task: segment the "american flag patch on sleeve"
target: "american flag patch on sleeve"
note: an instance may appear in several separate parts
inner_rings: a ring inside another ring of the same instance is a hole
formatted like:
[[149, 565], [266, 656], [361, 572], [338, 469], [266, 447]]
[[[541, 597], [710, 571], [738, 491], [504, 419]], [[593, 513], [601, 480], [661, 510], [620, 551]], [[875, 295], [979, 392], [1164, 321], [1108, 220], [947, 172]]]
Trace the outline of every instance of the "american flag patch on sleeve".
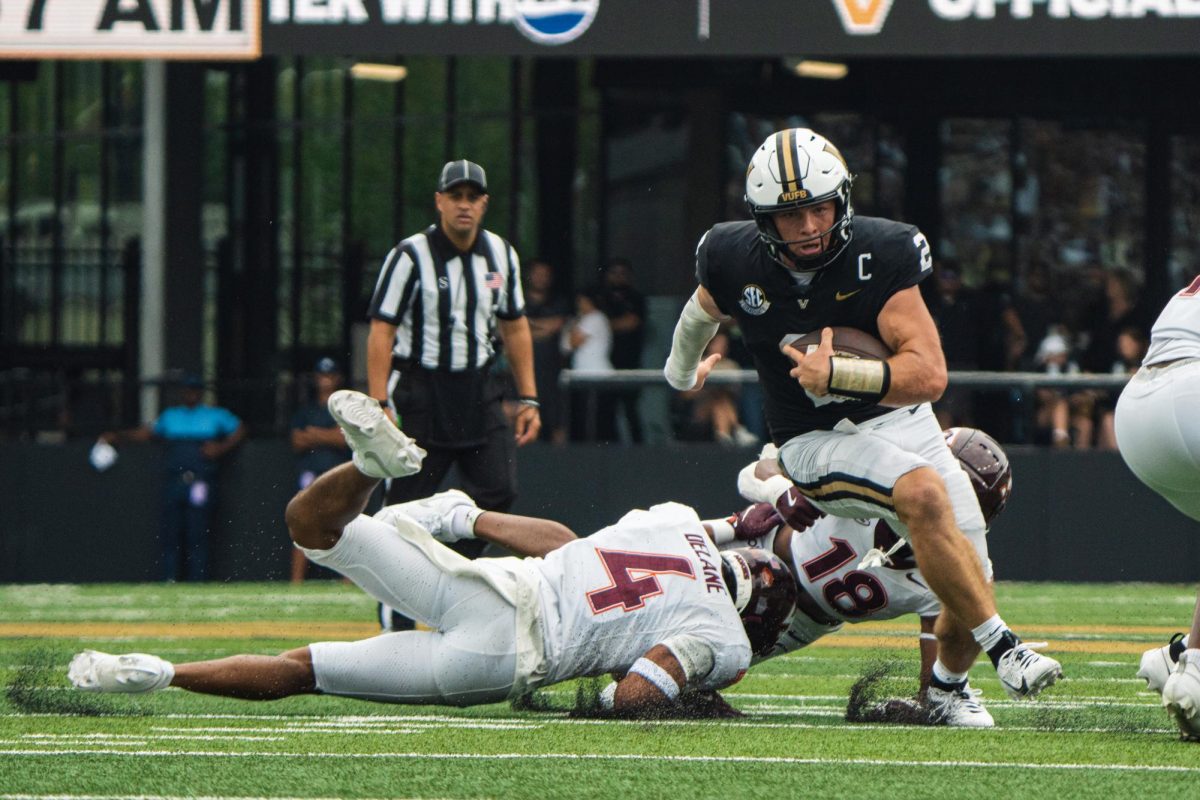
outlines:
[[485, 275], [485, 284], [487, 288], [494, 290], [499, 290], [503, 288], [504, 282], [503, 276], [498, 272], [487, 272]]

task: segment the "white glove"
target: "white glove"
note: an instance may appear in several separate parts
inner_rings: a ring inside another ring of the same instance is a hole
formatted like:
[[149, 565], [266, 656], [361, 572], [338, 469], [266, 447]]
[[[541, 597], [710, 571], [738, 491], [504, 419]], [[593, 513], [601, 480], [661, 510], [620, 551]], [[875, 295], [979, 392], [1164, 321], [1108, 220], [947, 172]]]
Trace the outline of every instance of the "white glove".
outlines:
[[114, 466], [118, 459], [118, 454], [115, 448], [110, 444], [102, 440], [98, 440], [93, 446], [90, 451], [89, 460], [92, 466], [99, 472], [103, 472]]

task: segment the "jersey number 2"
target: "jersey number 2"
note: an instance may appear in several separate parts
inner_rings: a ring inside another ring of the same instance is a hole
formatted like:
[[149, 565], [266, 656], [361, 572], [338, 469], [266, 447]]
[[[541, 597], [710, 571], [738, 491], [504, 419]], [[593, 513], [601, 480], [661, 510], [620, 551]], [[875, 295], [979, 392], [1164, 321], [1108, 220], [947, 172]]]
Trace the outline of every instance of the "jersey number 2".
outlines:
[[662, 594], [663, 589], [656, 575], [667, 574], [679, 575], [694, 579], [695, 573], [691, 563], [687, 558], [667, 555], [603, 549], [598, 548], [596, 552], [611, 580], [610, 585], [587, 593], [588, 601], [594, 613], [599, 614], [619, 606], [626, 612], [632, 611], [643, 607], [647, 598]]

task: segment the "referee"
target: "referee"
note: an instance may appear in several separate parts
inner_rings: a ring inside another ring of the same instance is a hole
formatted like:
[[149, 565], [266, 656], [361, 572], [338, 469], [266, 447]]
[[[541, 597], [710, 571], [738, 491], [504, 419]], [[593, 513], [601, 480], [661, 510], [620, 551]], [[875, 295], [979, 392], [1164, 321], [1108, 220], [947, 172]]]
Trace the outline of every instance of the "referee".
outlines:
[[[369, 395], [390, 407], [404, 431], [428, 451], [421, 473], [392, 481], [386, 495], [390, 504], [426, 497], [436, 492], [452, 465], [457, 465], [464, 489], [482, 509], [506, 511], [516, 496], [515, 448], [536, 439], [541, 425], [534, 373], [530, 328], [525, 313], [518, 257], [513, 247], [501, 237], [480, 227], [489, 202], [484, 168], [470, 161], [457, 159], [443, 166], [435, 195], [438, 223], [401, 241], [385, 259], [370, 306], [367, 370]], [[502, 406], [504, 381], [492, 371], [498, 331], [519, 393], [514, 435]], [[466, 539], [459, 552], [476, 557], [483, 543]]]

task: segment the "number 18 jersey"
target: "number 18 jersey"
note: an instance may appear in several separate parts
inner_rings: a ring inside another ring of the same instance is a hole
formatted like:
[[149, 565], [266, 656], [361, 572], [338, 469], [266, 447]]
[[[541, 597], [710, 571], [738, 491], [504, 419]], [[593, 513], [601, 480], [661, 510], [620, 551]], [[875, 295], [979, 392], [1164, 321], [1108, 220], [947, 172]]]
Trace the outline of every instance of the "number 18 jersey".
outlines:
[[711, 672], [692, 681], [698, 688], [713, 689], [733, 683], [750, 664], [750, 645], [722, 577], [719, 551], [707, 536], [694, 509], [669, 502], [627, 514], [614, 525], [555, 550], [542, 559], [530, 560], [540, 572], [539, 593], [544, 623], [544, 647], [549, 672], [546, 683], [625, 670], [655, 645], [677, 636], [686, 636], [708, 648], [714, 657]]

